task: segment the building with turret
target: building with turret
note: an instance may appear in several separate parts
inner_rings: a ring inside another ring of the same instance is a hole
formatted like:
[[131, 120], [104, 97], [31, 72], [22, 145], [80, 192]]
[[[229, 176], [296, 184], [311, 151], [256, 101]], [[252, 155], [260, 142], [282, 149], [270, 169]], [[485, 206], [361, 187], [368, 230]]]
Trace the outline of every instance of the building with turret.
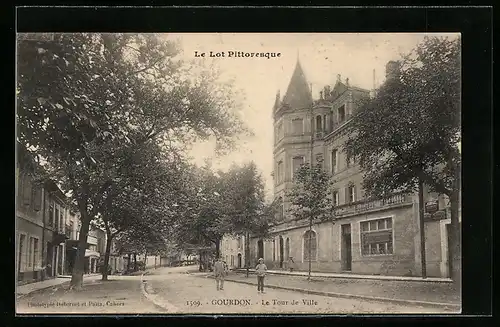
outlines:
[[[414, 194], [395, 193], [390, 197], [382, 199], [367, 199], [362, 186], [363, 174], [356, 162], [344, 154], [343, 147], [346, 135], [342, 133], [348, 126], [360, 100], [373, 96], [374, 90], [368, 90], [352, 85], [348, 78], [343, 79], [338, 74], [334, 85], [323, 87], [315, 99], [301, 64], [298, 60], [284, 97], [277, 93], [272, 112], [274, 124], [274, 148], [273, 152], [274, 168], [274, 197], [282, 204], [276, 224], [272, 227], [268, 239], [253, 237], [250, 242], [250, 256], [252, 265], [262, 256], [269, 269], [287, 269], [288, 262], [293, 258], [295, 269], [308, 271], [310, 252], [312, 271], [363, 274], [407, 276], [419, 276], [421, 272], [418, 197]], [[289, 213], [290, 203], [286, 192], [293, 187], [293, 174], [301, 165], [318, 161], [322, 162], [323, 168], [333, 176], [332, 200], [336, 207], [333, 222], [316, 222], [310, 232], [308, 221], [297, 220]], [[448, 238], [447, 227], [449, 221], [444, 198], [425, 191], [425, 202], [436, 201], [440, 214], [428, 215], [425, 223], [426, 239], [426, 264], [428, 276], [448, 277], [450, 269], [447, 250]], [[386, 67], [386, 80], [397, 78], [399, 69], [397, 62], [389, 62]], [[309, 236], [312, 240], [309, 252]]]

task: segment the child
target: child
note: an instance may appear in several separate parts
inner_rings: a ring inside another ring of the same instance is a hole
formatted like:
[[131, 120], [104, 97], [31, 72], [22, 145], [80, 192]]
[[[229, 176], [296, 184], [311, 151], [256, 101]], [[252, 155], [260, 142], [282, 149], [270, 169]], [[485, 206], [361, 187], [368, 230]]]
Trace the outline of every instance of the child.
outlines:
[[258, 284], [258, 292], [264, 294], [264, 279], [266, 274], [267, 268], [267, 267], [263, 262], [263, 258], [259, 258], [258, 262], [259, 262], [256, 267], [257, 278]]

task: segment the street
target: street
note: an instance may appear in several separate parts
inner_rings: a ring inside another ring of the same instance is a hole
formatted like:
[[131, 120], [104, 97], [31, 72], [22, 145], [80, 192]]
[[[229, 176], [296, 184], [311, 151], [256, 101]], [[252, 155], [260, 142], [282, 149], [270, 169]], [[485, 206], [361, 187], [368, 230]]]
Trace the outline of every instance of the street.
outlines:
[[17, 313], [47, 314], [67, 313], [86, 314], [113, 313], [117, 314], [136, 313], [179, 314], [185, 313], [196, 314], [225, 314], [236, 313], [253, 314], [264, 313], [285, 314], [300, 313], [327, 314], [404, 313], [411, 314], [434, 313], [443, 313], [443, 309], [417, 306], [398, 305], [389, 303], [311, 295], [295, 291], [280, 290], [267, 288], [264, 294], [259, 294], [255, 286], [226, 281], [222, 291], [216, 291], [215, 280], [209, 278], [207, 273], [199, 273], [196, 266], [183, 267], [160, 268], [143, 277], [146, 281], [144, 289], [141, 288], [141, 276], [110, 276], [110, 281], [92, 280], [85, 283], [81, 291], [68, 291], [66, 286], [34, 293], [18, 300]]
[[406, 313], [410, 314], [429, 313], [443, 313], [443, 309], [414, 306], [406, 306], [351, 299], [344, 299], [305, 294], [291, 291], [272, 289], [265, 289], [265, 294], [259, 294], [255, 286], [230, 282], [224, 282], [224, 290], [216, 291], [215, 279], [207, 278], [205, 274], [194, 272], [187, 274], [188, 267], [179, 267], [177, 268], [163, 268], [159, 269], [151, 275], [146, 276], [147, 281], [157, 295], [168, 301], [171, 307], [178, 313], [244, 313], [248, 314], [265, 313], [285, 314], [290, 313], [337, 314], [374, 313]]
[[113, 314], [142, 313], [164, 313], [164, 310], [162, 310], [144, 297], [141, 291], [141, 276], [110, 276], [110, 280], [106, 282], [100, 280], [96, 280], [89, 283], [85, 283], [81, 291], [70, 291], [66, 290], [67, 286], [54, 290], [46, 290], [21, 298], [17, 303], [17, 313], [48, 314], [98, 314], [102, 313]]

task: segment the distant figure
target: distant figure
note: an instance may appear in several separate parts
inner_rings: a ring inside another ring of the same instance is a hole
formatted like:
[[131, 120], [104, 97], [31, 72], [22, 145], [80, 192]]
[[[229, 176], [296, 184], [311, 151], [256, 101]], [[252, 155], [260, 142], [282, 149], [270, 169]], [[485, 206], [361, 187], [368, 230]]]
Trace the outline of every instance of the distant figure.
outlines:
[[293, 258], [294, 257], [290, 257], [288, 262], [288, 266], [291, 273], [292, 272], [295, 266], [295, 264]]
[[267, 267], [263, 262], [264, 261], [263, 258], [259, 258], [258, 263], [255, 269], [256, 270], [258, 285], [258, 292], [264, 294], [264, 279], [266, 275]]
[[220, 258], [217, 258], [217, 260], [214, 265], [213, 270], [216, 281], [216, 286], [218, 291], [223, 289], [225, 270], [225, 266], [223, 262], [222, 262]]

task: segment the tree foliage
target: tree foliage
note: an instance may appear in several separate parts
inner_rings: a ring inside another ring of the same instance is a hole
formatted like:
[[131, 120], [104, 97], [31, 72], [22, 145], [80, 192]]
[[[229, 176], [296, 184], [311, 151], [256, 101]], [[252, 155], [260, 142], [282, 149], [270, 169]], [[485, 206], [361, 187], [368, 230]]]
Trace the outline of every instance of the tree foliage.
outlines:
[[121, 156], [130, 147], [134, 148], [148, 142], [156, 143], [159, 151], [170, 157], [177, 155], [184, 145], [198, 138], [217, 137], [219, 149], [232, 144], [235, 136], [245, 130], [237, 113], [238, 108], [231, 85], [221, 85], [214, 74], [177, 59], [178, 50], [177, 45], [153, 34], [102, 34], [81, 33], [77, 34], [55, 34], [53, 41], [43, 42], [25, 40], [18, 43], [17, 104], [18, 141], [38, 157], [49, 177], [59, 182], [63, 190], [70, 193], [78, 208], [82, 222], [78, 252], [72, 282], [74, 286], [81, 285], [85, 245], [89, 224], [103, 208], [107, 193], [120, 181], [120, 176], [127, 168], [126, 157]]
[[287, 192], [287, 196], [290, 200], [291, 206], [289, 210], [292, 215], [298, 220], [306, 219], [312, 221], [327, 221], [333, 219], [333, 203], [331, 193], [331, 187], [332, 181], [330, 176], [322, 167], [321, 162], [317, 162], [313, 167], [306, 164], [301, 165], [299, 169], [294, 174], [294, 186]]
[[413, 53], [404, 57], [400, 62], [401, 68], [399, 78], [387, 81], [380, 89], [376, 97], [362, 106], [348, 128], [348, 141], [344, 144], [347, 154], [358, 159], [364, 174], [364, 188], [370, 194], [380, 196], [388, 194], [395, 190], [412, 191], [416, 189], [417, 181], [419, 177], [435, 191], [450, 196], [454, 188], [454, 183], [459, 175], [460, 167], [460, 153], [457, 147], [461, 140], [460, 119], [460, 40], [451, 40], [432, 37], [419, 44]]

